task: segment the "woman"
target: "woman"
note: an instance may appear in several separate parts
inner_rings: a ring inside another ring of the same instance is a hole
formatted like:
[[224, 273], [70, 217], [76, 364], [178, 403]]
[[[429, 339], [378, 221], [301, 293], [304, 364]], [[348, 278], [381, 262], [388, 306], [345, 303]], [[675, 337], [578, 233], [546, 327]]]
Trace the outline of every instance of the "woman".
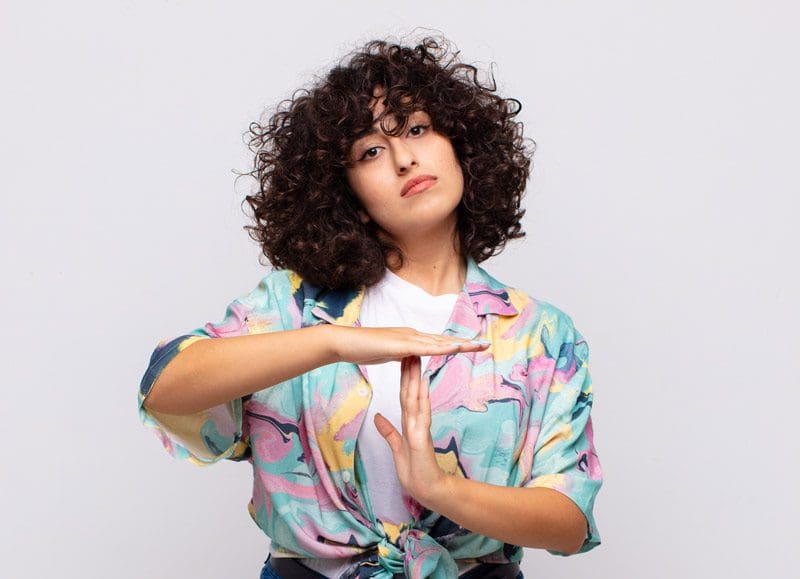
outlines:
[[250, 461], [254, 470], [254, 490], [249, 514], [273, 542], [261, 578], [332, 577], [521, 577], [522, 547], [541, 548], [562, 556], [587, 551], [600, 543], [591, 509], [603, 479], [592, 439], [592, 394], [586, 342], [563, 311], [496, 280], [477, 264], [522, 235], [520, 201], [529, 174], [530, 154], [523, 145], [518, 101], [499, 97], [477, 80], [474, 66], [459, 63], [444, 44], [428, 37], [412, 48], [375, 40], [345, 59], [314, 86], [283, 104], [265, 126], [251, 125], [258, 191], [247, 197], [256, 224], [247, 228], [275, 268], [255, 288], [229, 305], [223, 320], [158, 344], [139, 388], [139, 413], [172, 455], [203, 466], [224, 459]]

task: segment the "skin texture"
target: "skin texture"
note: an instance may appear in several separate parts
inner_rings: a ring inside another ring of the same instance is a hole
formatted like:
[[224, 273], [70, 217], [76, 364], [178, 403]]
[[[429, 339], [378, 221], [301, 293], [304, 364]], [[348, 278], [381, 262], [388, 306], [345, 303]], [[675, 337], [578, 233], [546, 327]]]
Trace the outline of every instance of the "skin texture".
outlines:
[[[396, 240], [408, 244], [418, 235], [436, 235], [448, 230], [455, 230], [455, 210], [463, 194], [463, 175], [450, 139], [432, 129], [430, 116], [424, 111], [416, 111], [409, 119], [404, 134], [390, 137], [378, 129], [374, 134], [361, 138], [354, 144], [352, 154], [355, 166], [347, 170], [348, 183], [366, 210], [358, 212], [362, 220], [373, 219]], [[425, 193], [402, 198], [401, 191], [406, 181], [418, 175], [434, 175], [437, 183]], [[378, 100], [373, 108], [375, 118], [382, 112], [384, 105]]]
[[[401, 269], [396, 269], [392, 263], [387, 264], [395, 273], [434, 295], [460, 292], [466, 272], [466, 262], [458, 253], [455, 242], [457, 238], [457, 207], [463, 195], [464, 183], [462, 170], [450, 139], [433, 130], [430, 117], [425, 111], [418, 111], [410, 117], [403, 133], [397, 136], [388, 136], [375, 124], [376, 132], [357, 140], [352, 147], [351, 155], [354, 165], [346, 171], [347, 181], [363, 207], [358, 213], [362, 221], [374, 220], [380, 227], [382, 235], [388, 236], [402, 249], [406, 262]], [[423, 175], [431, 175], [437, 178], [435, 184], [423, 192], [407, 197], [401, 195], [403, 187], [410, 179]], [[372, 107], [374, 119], [383, 112], [382, 89], [376, 86]]]

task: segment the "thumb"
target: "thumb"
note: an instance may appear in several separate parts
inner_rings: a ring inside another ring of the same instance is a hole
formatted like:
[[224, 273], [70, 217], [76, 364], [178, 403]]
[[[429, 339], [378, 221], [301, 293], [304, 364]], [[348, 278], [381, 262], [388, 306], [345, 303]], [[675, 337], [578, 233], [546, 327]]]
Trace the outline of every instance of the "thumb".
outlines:
[[377, 429], [387, 442], [393, 453], [399, 451], [402, 442], [402, 438], [400, 434], [387, 418], [386, 419], [381, 413], [376, 413], [374, 419], [374, 423]]

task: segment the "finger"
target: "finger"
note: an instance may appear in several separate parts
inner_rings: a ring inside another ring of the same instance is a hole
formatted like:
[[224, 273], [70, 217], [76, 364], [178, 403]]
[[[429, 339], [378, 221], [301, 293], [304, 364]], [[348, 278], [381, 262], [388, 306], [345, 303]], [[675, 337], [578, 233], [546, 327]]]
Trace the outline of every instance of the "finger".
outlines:
[[426, 380], [419, 385], [418, 408], [418, 413], [419, 419], [428, 431], [430, 429], [431, 421], [430, 385], [428, 381]]
[[489, 340], [476, 339], [473, 340], [465, 340], [461, 341], [451, 340], [449, 342], [450, 345], [457, 345], [466, 348], [475, 349], [480, 348], [487, 347], [492, 344]]
[[490, 344], [484, 344], [474, 343], [470, 341], [462, 342], [432, 342], [424, 344], [418, 344], [414, 346], [402, 356], [434, 356], [451, 354], [461, 352], [473, 352], [486, 350]]
[[448, 342], [468, 342], [473, 341], [486, 342], [491, 340], [486, 340], [480, 336], [476, 336], [472, 338], [468, 338], [460, 336], [456, 336], [447, 334], [427, 334], [427, 336], [434, 338], [437, 340]]
[[408, 416], [407, 405], [408, 382], [409, 378], [408, 363], [409, 358], [404, 356], [401, 360], [401, 376], [399, 396], [401, 411], [401, 428], [403, 433], [408, 432], [407, 420]]
[[[445, 345], [449, 346], [455, 344], [464, 344], [470, 346], [472, 346], [475, 342], [471, 339], [464, 338], [442, 334], [423, 334], [414, 337], [415, 341], [439, 345]], [[480, 339], [474, 339], [480, 344], [485, 343], [489, 343], [489, 341]]]
[[376, 413], [374, 419], [374, 424], [379, 432], [388, 444], [393, 454], [399, 452], [402, 446], [402, 437], [389, 420], [379, 413]]
[[456, 340], [450, 338], [446, 341], [440, 342], [438, 345], [446, 348], [451, 351], [475, 351], [487, 349], [491, 344], [491, 342], [484, 340]]
[[416, 424], [419, 406], [419, 402], [418, 398], [419, 394], [420, 370], [420, 359], [417, 355], [408, 358], [408, 375], [406, 399], [406, 410], [412, 427]]

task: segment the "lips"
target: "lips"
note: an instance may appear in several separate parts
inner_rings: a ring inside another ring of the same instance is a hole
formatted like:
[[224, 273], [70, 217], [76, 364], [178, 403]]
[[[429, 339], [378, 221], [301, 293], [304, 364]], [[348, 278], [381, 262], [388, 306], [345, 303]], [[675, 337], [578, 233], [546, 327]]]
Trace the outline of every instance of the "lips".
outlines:
[[410, 179], [405, 184], [402, 189], [401, 196], [409, 196], [421, 192], [435, 184], [437, 177], [430, 175], [421, 175]]

